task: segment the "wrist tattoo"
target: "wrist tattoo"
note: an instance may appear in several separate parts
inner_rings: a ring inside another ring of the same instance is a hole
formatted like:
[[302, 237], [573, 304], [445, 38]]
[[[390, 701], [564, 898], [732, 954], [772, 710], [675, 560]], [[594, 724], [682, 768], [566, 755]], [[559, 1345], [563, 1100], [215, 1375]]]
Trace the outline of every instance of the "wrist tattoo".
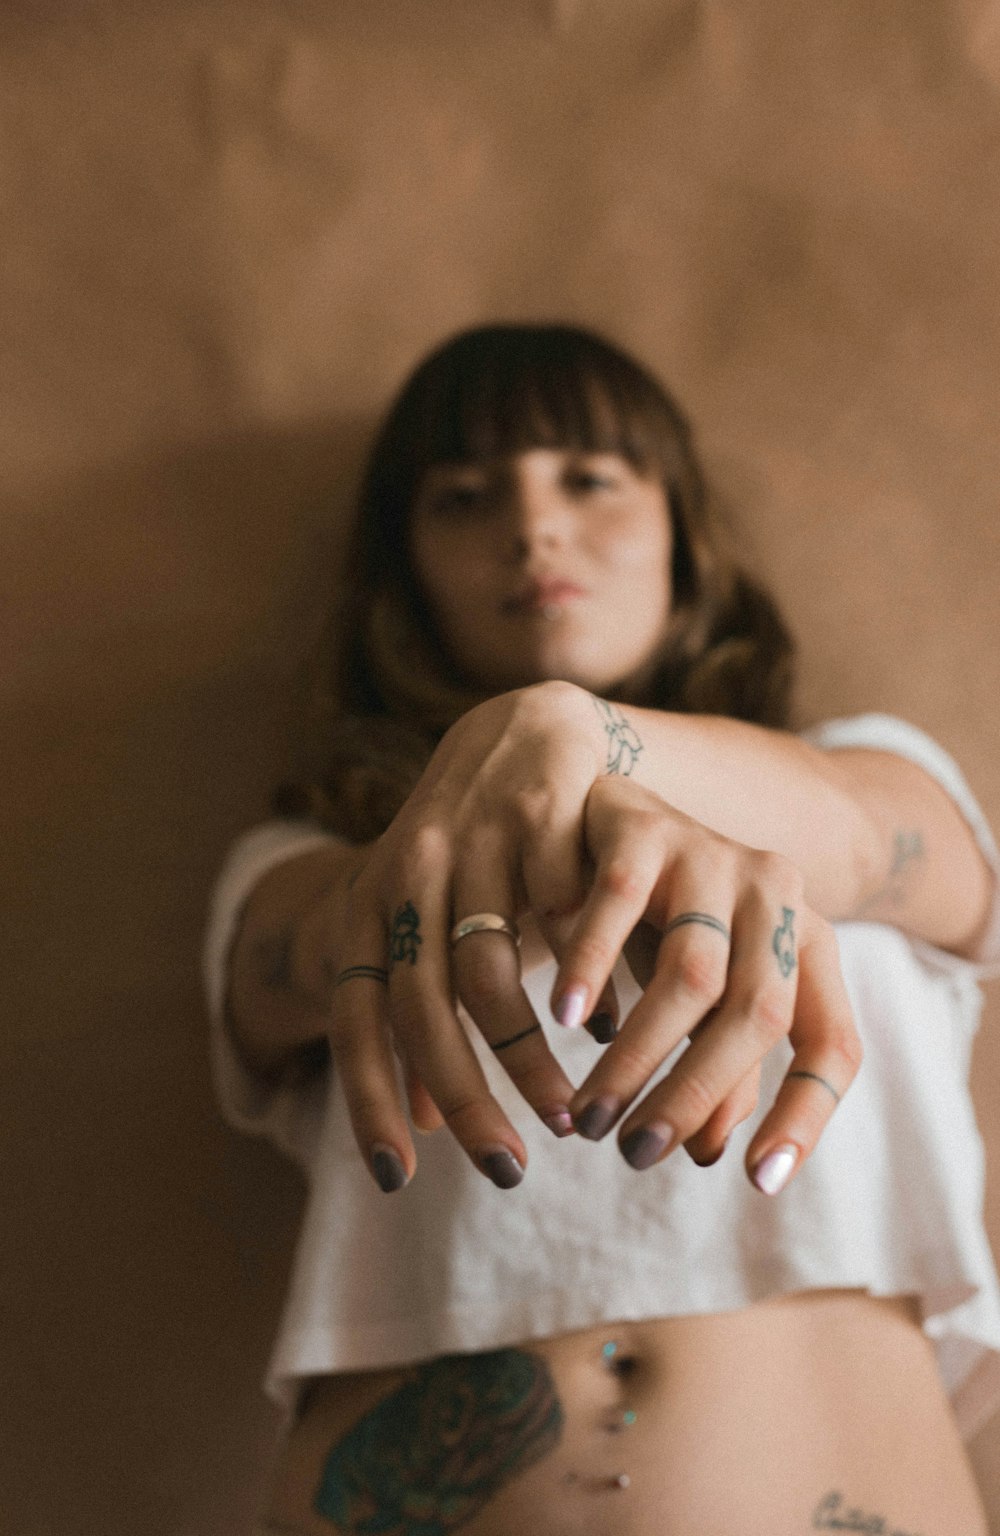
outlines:
[[592, 695], [592, 700], [601, 718], [607, 737], [607, 754], [606, 771], [608, 775], [628, 776], [633, 772], [644, 744], [618, 707]]
[[920, 829], [904, 830], [895, 831], [889, 869], [883, 883], [856, 907], [850, 916], [860, 920], [867, 914], [887, 905], [895, 909], [901, 908], [912, 895], [914, 883], [920, 873], [920, 867], [926, 856], [926, 847]]
[[794, 909], [782, 907], [783, 923], [773, 932], [772, 945], [782, 976], [787, 978], [796, 967], [796, 943], [793, 925], [795, 914]]
[[862, 1536], [920, 1536], [917, 1532], [905, 1530], [893, 1524], [880, 1514], [866, 1514], [856, 1507], [845, 1507], [840, 1493], [834, 1490], [822, 1500], [813, 1515], [812, 1528], [822, 1530], [835, 1530], [858, 1533]]
[[423, 940], [420, 931], [420, 921], [418, 913], [412, 902], [407, 901], [397, 910], [393, 923], [390, 938], [390, 966], [405, 962], [416, 965], [419, 947]]
[[444, 1536], [470, 1519], [507, 1484], [555, 1448], [563, 1431], [563, 1411], [545, 1361], [528, 1351], [510, 1348], [479, 1355], [442, 1357], [416, 1367], [409, 1379], [359, 1420], [328, 1452], [312, 1507], [341, 1531], [358, 1535], [375, 1531], [390, 1536]]

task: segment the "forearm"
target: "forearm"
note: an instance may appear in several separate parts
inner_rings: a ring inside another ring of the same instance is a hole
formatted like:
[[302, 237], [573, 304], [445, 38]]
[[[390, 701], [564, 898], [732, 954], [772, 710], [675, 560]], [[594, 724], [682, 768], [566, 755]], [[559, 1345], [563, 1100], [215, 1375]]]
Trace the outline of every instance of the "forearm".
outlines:
[[[721, 717], [687, 715], [612, 706], [633, 728], [643, 748], [634, 761], [633, 773], [672, 805], [724, 835], [757, 848], [774, 850], [788, 857], [804, 873], [808, 903], [829, 920], [863, 919], [884, 922], [955, 952], [970, 952], [985, 918], [992, 878], [968, 825], [944, 790], [918, 766], [892, 754], [866, 750], [822, 751], [790, 734]], [[605, 719], [609, 748], [615, 744]]]
[[229, 962], [227, 1012], [231, 1032], [245, 1057], [259, 1071], [277, 1073], [295, 1054], [307, 1052], [324, 1038], [330, 988], [328, 933], [341, 915], [349, 883], [364, 851], [338, 842], [299, 854], [280, 863], [260, 880], [246, 904]]

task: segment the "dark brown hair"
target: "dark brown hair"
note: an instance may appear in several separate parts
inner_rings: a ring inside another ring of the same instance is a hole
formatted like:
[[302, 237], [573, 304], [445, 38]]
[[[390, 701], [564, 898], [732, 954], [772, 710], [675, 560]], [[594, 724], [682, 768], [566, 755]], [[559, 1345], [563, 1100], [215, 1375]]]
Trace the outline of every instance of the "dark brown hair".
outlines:
[[272, 807], [281, 814], [309, 815], [354, 840], [369, 841], [385, 828], [407, 797], [444, 730], [486, 695], [463, 683], [439, 642], [410, 560], [410, 512], [422, 480], [430, 466], [508, 456], [538, 446], [622, 454], [639, 473], [662, 480], [673, 525], [671, 624], [641, 689], [625, 681], [610, 695], [621, 701], [682, 712], [722, 714], [775, 727], [789, 726], [795, 645], [771, 596], [728, 554], [722, 529], [713, 511], [688, 423], [673, 399], [639, 363], [592, 332], [563, 325], [491, 325], [462, 332], [429, 355], [411, 375], [388, 414], [370, 452], [347, 561], [317, 659], [317, 674], [298, 775], [276, 791]]

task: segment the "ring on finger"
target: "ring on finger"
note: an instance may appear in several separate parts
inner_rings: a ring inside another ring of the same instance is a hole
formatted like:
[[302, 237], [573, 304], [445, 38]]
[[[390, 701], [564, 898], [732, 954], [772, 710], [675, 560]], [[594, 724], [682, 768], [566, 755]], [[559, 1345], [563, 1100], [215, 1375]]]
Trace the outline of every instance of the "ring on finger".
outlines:
[[464, 918], [455, 924], [450, 933], [450, 943], [453, 949], [464, 938], [474, 933], [487, 932], [495, 932], [504, 934], [511, 938], [518, 948], [521, 943], [521, 936], [516, 924], [508, 920], [500, 914], [486, 912], [473, 914]]
[[687, 924], [698, 924], [707, 926], [721, 933], [727, 941], [731, 941], [731, 933], [727, 925], [717, 918], [709, 914], [693, 911], [681, 914], [669, 921], [662, 931], [663, 938], [675, 929]]

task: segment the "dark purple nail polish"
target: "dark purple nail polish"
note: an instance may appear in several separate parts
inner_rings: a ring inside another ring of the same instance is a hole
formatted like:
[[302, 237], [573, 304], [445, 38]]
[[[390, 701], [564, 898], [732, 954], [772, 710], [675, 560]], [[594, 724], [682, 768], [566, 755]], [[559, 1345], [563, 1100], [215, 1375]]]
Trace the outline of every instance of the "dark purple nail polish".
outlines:
[[384, 1192], [393, 1192], [405, 1186], [408, 1181], [404, 1166], [393, 1149], [379, 1143], [371, 1149], [371, 1165], [377, 1183]]
[[640, 1127], [623, 1138], [620, 1144], [620, 1150], [626, 1161], [635, 1169], [640, 1171], [650, 1167], [659, 1159], [668, 1143], [668, 1137], [660, 1134], [648, 1127]]
[[594, 1014], [588, 1022], [587, 1027], [593, 1038], [600, 1044], [608, 1044], [614, 1039], [617, 1032], [614, 1017], [610, 1013], [602, 1012]]
[[507, 1149], [493, 1151], [481, 1157], [481, 1166], [495, 1185], [502, 1189], [513, 1188], [523, 1180], [524, 1170]]
[[574, 1116], [574, 1122], [579, 1133], [587, 1139], [595, 1141], [600, 1140], [611, 1128], [619, 1114], [621, 1106], [617, 1098], [607, 1095], [593, 1101]]

